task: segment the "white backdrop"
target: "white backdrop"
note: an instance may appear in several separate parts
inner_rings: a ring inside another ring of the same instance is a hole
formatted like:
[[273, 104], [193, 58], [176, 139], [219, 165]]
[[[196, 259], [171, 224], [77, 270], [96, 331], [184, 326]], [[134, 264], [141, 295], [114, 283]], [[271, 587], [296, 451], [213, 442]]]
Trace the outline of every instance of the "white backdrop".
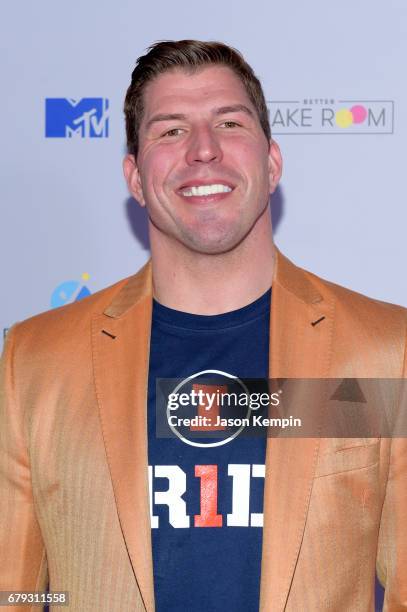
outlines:
[[[328, 4], [323, 0], [291, 2], [207, 0], [201, 4], [179, 0], [140, 3], [133, 0], [72, 2], [3, 0], [0, 38], [2, 69], [1, 119], [2, 124], [1, 247], [3, 297], [0, 312], [0, 326], [7, 329], [12, 323], [51, 307], [51, 294], [65, 281], [76, 281], [57, 290], [61, 302], [74, 299], [84, 284], [93, 292], [135, 272], [148, 257], [144, 214], [128, 196], [121, 169], [125, 141], [122, 102], [136, 58], [153, 42], [162, 39], [196, 38], [222, 40], [240, 49], [261, 78], [275, 123], [274, 130], [285, 160], [284, 177], [272, 204], [277, 244], [295, 262], [326, 278], [382, 300], [407, 305], [407, 288], [404, 275], [406, 247], [405, 170], [407, 131], [407, 85], [405, 74], [407, 44], [407, 5], [405, 0], [362, 0]], [[103, 98], [109, 100], [108, 137], [45, 137], [45, 100], [49, 98]], [[349, 125], [349, 107], [361, 106], [370, 114], [363, 123]], [[333, 120], [333, 124], [319, 125], [323, 108]], [[289, 109], [292, 119], [288, 127], [281, 124]], [[294, 125], [303, 108], [304, 127]], [[83, 272], [91, 276], [82, 282]]]

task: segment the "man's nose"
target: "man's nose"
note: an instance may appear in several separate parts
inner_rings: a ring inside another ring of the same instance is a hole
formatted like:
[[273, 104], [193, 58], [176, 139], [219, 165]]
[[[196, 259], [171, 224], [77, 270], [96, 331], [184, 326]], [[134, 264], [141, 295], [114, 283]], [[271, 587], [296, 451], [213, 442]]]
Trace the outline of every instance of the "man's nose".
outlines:
[[221, 161], [223, 155], [221, 147], [217, 137], [209, 127], [201, 127], [194, 130], [194, 131], [191, 135], [187, 153], [187, 160], [188, 164], [205, 163], [217, 162]]

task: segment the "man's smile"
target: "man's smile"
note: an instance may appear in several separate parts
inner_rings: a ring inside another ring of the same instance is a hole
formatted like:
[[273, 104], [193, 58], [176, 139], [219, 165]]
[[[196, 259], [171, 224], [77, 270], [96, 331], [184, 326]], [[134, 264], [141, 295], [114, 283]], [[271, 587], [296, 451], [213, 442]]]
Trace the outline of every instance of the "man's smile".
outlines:
[[210, 185], [205, 185], [193, 186], [181, 190], [182, 195], [186, 197], [197, 196], [206, 196], [214, 194], [231, 192], [232, 188], [226, 185], [218, 184], [212, 184]]
[[184, 184], [177, 190], [178, 195], [186, 199], [191, 203], [204, 203], [215, 202], [223, 199], [236, 188], [233, 185], [221, 179], [212, 179], [211, 182], [193, 179]]

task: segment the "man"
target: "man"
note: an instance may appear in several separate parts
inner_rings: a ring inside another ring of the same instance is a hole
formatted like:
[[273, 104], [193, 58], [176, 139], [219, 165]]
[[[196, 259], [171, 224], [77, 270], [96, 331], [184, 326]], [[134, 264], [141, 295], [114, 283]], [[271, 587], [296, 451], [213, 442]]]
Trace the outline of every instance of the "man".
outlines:
[[406, 313], [402, 308], [374, 301], [325, 281], [294, 266], [274, 247], [268, 201], [281, 176], [280, 150], [271, 137], [263, 91], [251, 68], [236, 51], [220, 43], [182, 41], [157, 43], [137, 63], [125, 101], [128, 150], [123, 169], [131, 193], [148, 214], [152, 260], [138, 274], [80, 302], [17, 324], [9, 334], [3, 361], [0, 461], [1, 506], [0, 589], [43, 591], [49, 579], [50, 591], [69, 590], [71, 611], [183, 610], [370, 611], [374, 608], [375, 563], [385, 588], [385, 610], [407, 610], [407, 449], [405, 441], [375, 438], [269, 438], [236, 438], [224, 446], [196, 447], [181, 439], [156, 437], [155, 382], [161, 378], [186, 378], [207, 370], [220, 370], [232, 376], [262, 378], [399, 378], [406, 375]]

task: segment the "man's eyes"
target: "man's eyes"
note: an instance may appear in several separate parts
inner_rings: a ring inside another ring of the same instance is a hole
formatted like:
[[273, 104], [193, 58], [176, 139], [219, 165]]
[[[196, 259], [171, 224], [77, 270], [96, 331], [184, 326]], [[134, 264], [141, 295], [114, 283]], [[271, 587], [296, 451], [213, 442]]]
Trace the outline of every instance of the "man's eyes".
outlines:
[[166, 137], [167, 136], [172, 137], [180, 135], [184, 130], [180, 128], [170, 128], [172, 129], [168, 130], [162, 134], [162, 137]]
[[231, 128], [238, 127], [242, 127], [240, 126], [242, 125], [237, 122], [230, 120], [222, 123], [221, 126], [223, 126], [229, 129]]
[[[185, 132], [185, 128], [171, 128], [161, 134], [161, 138], [168, 137], [170, 138], [179, 136]], [[225, 129], [233, 129], [231, 128], [241, 127], [241, 124], [235, 121], [231, 120], [227, 120], [218, 125], [218, 127]]]

